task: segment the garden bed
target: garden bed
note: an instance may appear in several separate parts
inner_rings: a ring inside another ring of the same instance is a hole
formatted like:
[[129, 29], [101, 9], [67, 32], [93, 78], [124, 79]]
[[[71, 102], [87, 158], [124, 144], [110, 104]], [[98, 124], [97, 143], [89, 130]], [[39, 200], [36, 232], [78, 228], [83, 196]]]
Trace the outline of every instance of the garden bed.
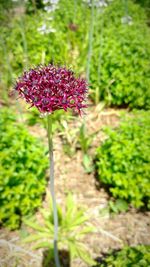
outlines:
[[[57, 198], [57, 202], [63, 206], [67, 192], [72, 192], [78, 204], [86, 207], [86, 213], [89, 215], [91, 224], [96, 226], [98, 233], [87, 235], [84, 241], [88, 248], [93, 258], [101, 257], [102, 253], [107, 253], [111, 249], [118, 249], [126, 245], [134, 246], [138, 244], [149, 244], [150, 220], [150, 212], [141, 212], [132, 208], [128, 212], [119, 214], [112, 215], [108, 211], [103, 212], [107, 206], [110, 197], [103, 187], [95, 179], [94, 173], [86, 174], [82, 164], [82, 153], [79, 149], [71, 158], [63, 152], [62, 138], [56, 132], [54, 140], [55, 170], [55, 182]], [[3, 228], [0, 229], [0, 266], [12, 267], [16, 266], [25, 267], [29, 266], [36, 267], [42, 267], [43, 257], [44, 250], [33, 251], [30, 244], [23, 244], [22, 239], [26, 232], [25, 226], [22, 226], [21, 230], [15, 231], [9, 231]], [[99, 131], [94, 140], [92, 148], [89, 153], [93, 154], [98, 142], [104, 140], [105, 137], [102, 131], [102, 127], [106, 125], [113, 126], [117, 126], [119, 122], [119, 118], [120, 110], [112, 109], [103, 109], [100, 111], [98, 106], [96, 107], [90, 107], [87, 115], [85, 119], [88, 121], [88, 131], [91, 133], [98, 130]], [[28, 128], [33, 135], [43, 137], [46, 145], [46, 131], [40, 126], [36, 125]], [[71, 263], [71, 267], [76, 267], [80, 266], [87, 267], [87, 264], [77, 260]], [[74, 118], [74, 121], [69, 125], [70, 129], [80, 122]], [[47, 206], [46, 197], [44, 201], [44, 206]], [[37, 217], [40, 221], [40, 215], [37, 211]], [[46, 190], [49, 191], [49, 185]], [[84, 117], [79, 120], [82, 121]]]

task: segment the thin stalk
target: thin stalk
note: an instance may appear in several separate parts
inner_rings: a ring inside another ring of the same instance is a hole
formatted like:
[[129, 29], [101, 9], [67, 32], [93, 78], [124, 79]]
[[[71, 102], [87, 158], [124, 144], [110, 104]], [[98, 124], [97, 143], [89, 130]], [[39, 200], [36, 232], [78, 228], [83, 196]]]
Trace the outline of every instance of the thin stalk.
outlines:
[[6, 41], [5, 43], [4, 40], [0, 38], [0, 39], [2, 46], [4, 54], [6, 64], [8, 72], [7, 73], [7, 85], [8, 87], [10, 81], [11, 85], [13, 80], [12, 74], [13, 72], [12, 70], [10, 61], [8, 52], [7, 47]]
[[100, 35], [99, 50], [98, 66], [98, 87], [96, 89], [95, 103], [98, 104], [100, 99], [100, 90], [99, 86], [100, 88], [101, 76], [102, 60], [102, 55], [103, 39], [103, 15], [101, 11], [100, 22]]
[[32, 0], [32, 4], [34, 9], [34, 13], [36, 13], [37, 9], [36, 2], [35, 0]]
[[128, 15], [128, 0], [124, 0], [123, 3], [124, 1], [125, 14], [126, 18]]
[[90, 77], [90, 67], [92, 55], [92, 50], [93, 40], [94, 24], [94, 0], [92, 0], [91, 16], [90, 26], [89, 35], [89, 45], [88, 54], [87, 63], [87, 67], [86, 74], [87, 80], [89, 83]]
[[77, 0], [74, 0], [74, 8], [73, 21], [74, 25], [76, 21], [76, 17], [77, 5]]
[[53, 150], [52, 133], [52, 115], [48, 115], [47, 117], [48, 121], [48, 139], [49, 151], [50, 169], [50, 190], [52, 198], [53, 210], [54, 228], [54, 256], [56, 267], [60, 267], [59, 257], [57, 244], [58, 240], [58, 219], [57, 208], [55, 195], [54, 186], [54, 163]]
[[[12, 86], [13, 80], [13, 69], [12, 69], [10, 60], [9, 55], [7, 48], [7, 44], [5, 43], [3, 39], [0, 38], [0, 39], [2, 46], [4, 54], [6, 64], [7, 68], [7, 79], [6, 84], [4, 80], [4, 98], [8, 103], [8, 93], [10, 85]], [[17, 100], [16, 102], [16, 106], [19, 112], [21, 121], [23, 120], [22, 114], [22, 110], [19, 102]], [[17, 99], [17, 94], [15, 95], [16, 97]]]
[[24, 22], [22, 17], [20, 24], [21, 28], [20, 27], [21, 31], [20, 30], [21, 33], [23, 45], [24, 57], [25, 68], [27, 69], [28, 67], [28, 49], [26, 36], [25, 31]]
[[45, 50], [42, 50], [41, 61], [42, 65], [46, 64], [45, 63], [45, 59], [46, 53], [45, 55]]

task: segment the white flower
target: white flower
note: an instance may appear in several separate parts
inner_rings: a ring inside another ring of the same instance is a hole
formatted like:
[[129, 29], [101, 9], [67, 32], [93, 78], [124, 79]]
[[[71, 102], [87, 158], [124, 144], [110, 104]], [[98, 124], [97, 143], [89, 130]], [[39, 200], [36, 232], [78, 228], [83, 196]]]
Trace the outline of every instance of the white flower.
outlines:
[[133, 24], [132, 17], [128, 16], [125, 16], [121, 18], [121, 23], [124, 24], [132, 25]]
[[49, 0], [43, 0], [43, 4], [50, 4], [52, 2]]
[[51, 2], [50, 0], [51, 4], [55, 5], [58, 4], [59, 0], [51, 0]]
[[45, 24], [42, 25], [42, 26], [37, 29], [39, 33], [40, 31], [41, 34], [45, 34], [57, 32], [56, 31], [54, 28], [49, 27]]
[[[94, 2], [94, 6], [99, 8], [102, 7], [107, 7], [108, 4], [107, 3], [105, 0], [93, 0]], [[91, 8], [92, 4], [92, 0], [83, 0], [83, 2], [86, 2]]]
[[45, 6], [44, 9], [46, 11], [49, 13], [55, 11], [57, 8], [57, 6], [53, 5], [49, 6]]
[[43, 4], [45, 5], [44, 8], [44, 10], [48, 12], [49, 13], [53, 11], [55, 11], [56, 7], [57, 9], [57, 5], [59, 1], [60, 0], [43, 0]]
[[46, 11], [49, 13], [55, 10], [52, 6], [45, 6], [44, 9]]
[[107, 7], [107, 4], [105, 0], [101, 0], [97, 1], [97, 5], [96, 3], [97, 7]]
[[43, 4], [55, 4], [53, 5], [58, 4], [59, 0], [43, 0]]

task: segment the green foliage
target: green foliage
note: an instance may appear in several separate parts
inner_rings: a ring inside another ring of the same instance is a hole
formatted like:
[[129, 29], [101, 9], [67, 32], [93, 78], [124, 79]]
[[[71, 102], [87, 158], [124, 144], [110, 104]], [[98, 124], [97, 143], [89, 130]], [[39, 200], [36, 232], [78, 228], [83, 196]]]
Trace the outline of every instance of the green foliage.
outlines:
[[75, 153], [77, 149], [81, 149], [81, 150], [83, 154], [83, 161], [82, 163], [86, 173], [91, 173], [93, 170], [92, 162], [92, 158], [88, 153], [90, 148], [92, 144], [93, 139], [95, 135], [95, 133], [93, 134], [87, 134], [86, 128], [84, 123], [79, 127], [74, 127], [74, 125], [70, 126], [67, 122], [66, 120], [61, 120], [60, 123], [60, 136], [62, 137], [63, 145], [64, 152], [69, 156], [72, 157]]
[[13, 6], [14, 3], [10, 0], [4, 1], [6, 0], [1, 0], [0, 3], [0, 20], [2, 24], [5, 24], [7, 19], [8, 19], [8, 14], [10, 10]]
[[40, 122], [41, 124], [42, 122], [45, 127], [47, 126], [45, 125], [46, 123], [43, 117], [41, 120], [40, 115], [40, 114], [37, 108], [33, 107], [32, 108], [29, 112], [28, 111], [25, 115], [27, 123], [29, 126], [33, 126], [38, 123]]
[[[84, 59], [79, 57], [79, 53], [82, 56], [80, 49], [83, 45], [83, 41], [85, 37], [84, 29], [85, 27], [82, 22], [85, 18], [82, 6], [81, 1], [77, 1], [76, 12], [77, 29], [72, 31], [73, 23], [76, 23], [73, 19], [74, 15], [73, 2], [61, 0], [59, 4], [59, 9], [51, 13], [44, 12], [43, 10], [37, 9], [35, 13], [30, 14], [22, 14], [22, 16], [15, 15], [6, 26], [1, 28], [1, 37], [5, 45], [0, 47], [0, 53], [1, 57], [0, 61], [1, 65], [1, 72], [6, 74], [2, 76], [2, 82], [10, 86], [11, 84], [10, 77], [9, 66], [11, 66], [11, 75], [14, 80], [25, 68], [32, 67], [35, 65], [52, 62], [56, 64], [66, 64], [73, 67], [80, 66], [77, 71], [83, 70], [83, 66], [80, 62]], [[4, 54], [4, 49], [7, 50], [7, 59], [9, 59], [9, 64], [6, 64], [6, 57]], [[47, 32], [43, 33], [40, 29], [45, 24]]]
[[33, 0], [35, 1], [31, 0], [27, 0], [29, 1], [26, 1], [25, 5], [26, 9], [26, 13], [30, 13], [28, 14], [36, 12], [37, 9], [43, 9], [44, 7], [43, 1], [41, 0]]
[[99, 180], [108, 186], [110, 191], [115, 198], [123, 199], [127, 201], [137, 208], [139, 208], [145, 205], [150, 209], [150, 152], [150, 111], [140, 111], [125, 116], [120, 123], [120, 127], [114, 130], [110, 129], [105, 130], [109, 138], [97, 149], [96, 162], [97, 171]]
[[18, 228], [20, 224], [23, 217], [29, 214], [32, 214], [35, 209], [41, 205], [42, 197], [44, 193], [46, 185], [45, 172], [48, 165], [48, 160], [43, 150], [43, 146], [40, 140], [30, 135], [27, 130], [22, 124], [17, 122], [15, 117], [12, 112], [5, 109], [1, 109], [0, 114], [0, 156], [1, 160], [0, 165], [0, 205], [1, 209], [0, 216], [0, 223], [12, 229]]
[[146, 267], [150, 266], [150, 246], [138, 245], [140, 246], [130, 247], [124, 247], [121, 251], [113, 253], [114, 252], [110, 252], [108, 256], [104, 259], [100, 265], [97, 265], [97, 267], [130, 267], [128, 266], [137, 267]]
[[150, 12], [150, 1], [148, 0], [133, 0], [144, 8], [147, 15], [148, 20], [148, 24], [150, 27], [150, 23], [149, 25], [150, 21], [150, 16], [149, 18]]
[[[150, 30], [147, 24], [147, 20], [144, 9], [139, 5], [130, 0], [128, 0], [128, 6], [127, 11], [124, 2], [119, 0], [110, 1], [108, 6], [101, 13], [99, 9], [94, 9], [94, 30], [92, 46], [91, 62], [89, 68], [90, 72], [91, 98], [97, 103], [103, 99], [109, 105], [127, 105], [133, 108], [137, 108], [150, 109], [150, 78], [149, 74], [150, 70], [149, 62], [150, 54]], [[0, 66], [0, 70], [2, 74], [1, 84], [5, 87], [11, 86], [13, 80], [25, 69], [41, 63], [46, 64], [50, 62], [65, 64], [84, 76], [86, 75], [88, 56], [89, 42], [90, 20], [91, 8], [85, 3], [79, 0], [73, 1], [60, 0], [57, 8], [54, 12], [50, 13], [43, 11], [41, 1], [28, 1], [29, 8], [27, 14], [25, 13], [20, 16], [17, 14], [5, 25], [1, 26]], [[132, 17], [132, 25], [122, 23], [122, 18], [126, 16]], [[40, 29], [44, 24], [47, 31], [42, 33]], [[36, 2], [34, 6], [32, 2]]]
[[99, 212], [101, 217], [106, 217], [104, 216], [109, 215], [113, 217], [119, 213], [123, 213], [128, 211], [129, 206], [127, 201], [123, 199], [119, 199], [119, 198], [115, 200], [109, 200], [109, 201], [106, 207], [105, 207], [100, 210], [100, 212]]
[[[60, 206], [57, 206], [58, 211], [59, 225], [59, 229], [58, 246], [59, 250], [66, 248], [70, 253], [71, 260], [76, 258], [80, 258], [84, 261], [89, 264], [94, 264], [94, 262], [87, 251], [86, 246], [81, 242], [83, 237], [87, 234], [92, 232], [96, 229], [87, 223], [89, 218], [85, 215], [85, 211], [77, 206], [71, 194], [68, 194], [66, 201], [65, 213]], [[43, 223], [36, 223], [36, 219], [28, 219], [24, 220], [25, 224], [32, 228], [36, 232], [30, 235], [24, 239], [24, 242], [36, 242], [33, 248], [35, 249], [42, 248], [47, 248], [50, 252], [48, 256], [49, 260], [53, 260], [54, 255], [53, 250], [54, 225], [51, 198], [49, 201], [49, 209], [41, 209], [41, 214], [43, 218]]]
[[86, 154], [87, 154], [93, 140], [94, 136], [94, 134], [87, 134], [87, 130], [85, 124], [83, 123], [80, 128], [79, 131], [79, 142], [81, 149], [85, 155]]
[[[104, 12], [98, 16], [102, 19], [102, 27], [98, 24], [96, 25], [94, 42], [93, 43], [93, 53], [91, 69], [91, 82], [93, 90], [93, 99], [97, 98], [97, 90], [99, 90], [99, 100], [105, 100], [107, 104], [119, 106], [122, 105], [128, 105], [132, 108], [134, 107], [148, 109], [150, 108], [150, 74], [149, 76], [150, 68], [149, 62], [150, 54], [150, 31], [146, 23], [146, 17], [141, 7], [128, 1], [128, 14], [126, 14], [125, 7], [121, 1], [116, 0], [106, 8]], [[130, 25], [127, 23], [125, 24], [121, 22], [124, 16], [130, 16], [132, 19], [132, 24]], [[98, 69], [100, 68], [99, 73], [98, 75]]]
[[83, 154], [83, 164], [82, 162], [85, 172], [89, 174], [94, 170], [92, 157], [91, 156], [87, 154]]
[[[41, 115], [37, 108], [34, 107], [25, 113], [25, 117], [26, 121], [29, 126], [34, 126], [35, 124], [39, 124], [43, 126], [46, 130], [47, 128], [47, 116]], [[62, 122], [60, 121], [64, 119], [65, 116], [66, 121], [69, 117], [69, 113], [64, 113], [64, 111], [62, 110], [58, 110], [54, 112], [52, 116], [53, 124], [53, 132], [59, 131], [61, 128], [60, 123]]]
[[93, 139], [95, 135], [95, 133], [93, 134], [87, 134], [87, 130], [84, 122], [79, 129], [79, 133], [78, 142], [81, 149], [83, 153], [83, 166], [85, 170], [87, 173], [91, 173], [93, 171], [92, 160], [92, 159], [88, 153], [90, 148], [92, 144]]
[[108, 208], [109, 206], [109, 210], [111, 213], [115, 213], [124, 212], [128, 210], [128, 204], [125, 200], [121, 199], [117, 199], [116, 201], [109, 201]]

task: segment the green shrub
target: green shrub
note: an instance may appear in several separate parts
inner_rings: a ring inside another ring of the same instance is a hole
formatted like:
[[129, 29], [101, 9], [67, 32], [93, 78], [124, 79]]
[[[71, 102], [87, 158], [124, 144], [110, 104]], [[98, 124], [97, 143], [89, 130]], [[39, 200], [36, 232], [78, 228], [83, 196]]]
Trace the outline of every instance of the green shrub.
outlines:
[[9, 11], [13, 8], [14, 3], [10, 0], [4, 1], [6, 0], [1, 0], [0, 3], [0, 17], [1, 25], [5, 24], [9, 17], [8, 16]]
[[133, 0], [136, 2], [144, 8], [147, 15], [147, 21], [148, 19], [147, 23], [150, 27], [150, 1], [148, 0]]
[[[93, 54], [91, 68], [91, 84], [93, 88], [93, 99], [97, 98], [97, 100], [103, 100], [108, 104], [119, 106], [123, 105], [127, 105], [133, 108], [133, 107], [146, 109], [150, 109], [150, 66], [149, 62], [150, 54], [150, 30], [146, 23], [146, 17], [142, 8], [128, 0], [128, 14], [132, 19], [132, 24], [130, 25], [121, 23], [122, 18], [126, 16], [125, 9], [121, 1], [116, 0], [106, 8], [104, 13], [98, 18], [102, 20], [103, 28], [101, 29], [100, 25], [96, 25], [95, 35], [93, 43]], [[98, 67], [100, 73], [98, 76]]]
[[96, 164], [98, 175], [99, 180], [108, 186], [110, 191], [115, 198], [123, 199], [127, 201], [137, 208], [139, 208], [145, 205], [150, 208], [150, 160], [150, 112], [142, 111], [140, 112], [134, 112], [133, 114], [127, 115], [124, 118], [121, 122], [119, 127], [115, 130], [107, 129], [108, 138], [97, 150], [96, 160]]
[[44, 193], [46, 185], [45, 172], [48, 164], [48, 160], [43, 149], [43, 145], [39, 141], [38, 139], [30, 135], [27, 130], [24, 126], [16, 122], [16, 118], [9, 112], [5, 109], [0, 111], [0, 160], [1, 158], [0, 167], [0, 223], [5, 226], [7, 226], [11, 229], [18, 228], [24, 215], [32, 214], [35, 209], [41, 205], [42, 197]]
[[97, 267], [120, 267], [130, 267], [128, 266], [137, 267], [146, 267], [150, 266], [150, 246], [138, 245], [140, 246], [130, 247], [126, 247], [121, 250], [121, 251], [114, 253], [109, 253], [109, 255], [104, 259], [100, 265], [97, 265]]

